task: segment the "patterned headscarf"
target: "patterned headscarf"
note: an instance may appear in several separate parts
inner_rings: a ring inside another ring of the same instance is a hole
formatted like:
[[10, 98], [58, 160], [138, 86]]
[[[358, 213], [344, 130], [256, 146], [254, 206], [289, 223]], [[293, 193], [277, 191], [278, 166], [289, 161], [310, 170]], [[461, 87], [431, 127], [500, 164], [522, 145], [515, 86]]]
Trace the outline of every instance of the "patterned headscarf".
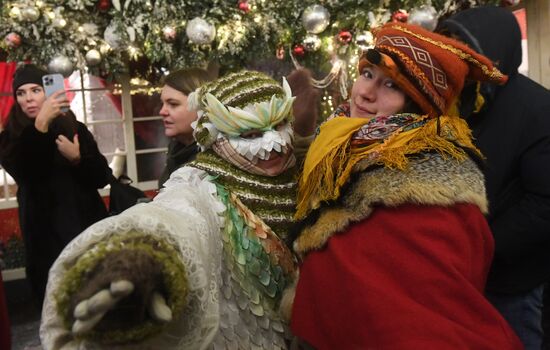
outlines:
[[416, 25], [393, 22], [385, 25], [374, 31], [376, 41], [374, 49], [367, 50], [359, 61], [359, 69], [360, 73], [366, 65], [375, 65], [382, 69], [386, 75], [390, 76], [395, 82], [423, 111], [431, 117], [447, 114], [463, 87], [466, 79], [478, 81], [488, 81], [501, 84], [506, 82], [507, 76], [502, 74], [487, 57], [477, 53], [461, 42], [449, 38], [426, 30]]

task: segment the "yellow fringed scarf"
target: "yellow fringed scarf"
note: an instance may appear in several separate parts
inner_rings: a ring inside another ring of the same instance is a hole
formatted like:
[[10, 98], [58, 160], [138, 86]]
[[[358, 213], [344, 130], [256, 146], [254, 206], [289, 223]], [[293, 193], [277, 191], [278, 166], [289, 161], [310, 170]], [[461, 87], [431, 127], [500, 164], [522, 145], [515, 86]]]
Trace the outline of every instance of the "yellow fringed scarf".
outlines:
[[376, 164], [391, 168], [402, 170], [406, 169], [408, 162], [407, 155], [434, 150], [445, 156], [449, 156], [462, 162], [467, 156], [464, 150], [456, 145], [468, 148], [480, 156], [482, 155], [472, 142], [471, 131], [463, 119], [456, 117], [440, 116], [439, 121], [439, 135], [437, 118], [428, 121], [425, 125], [405, 131], [399, 129], [384, 140], [365, 146], [352, 146], [352, 136], [364, 125], [368, 123], [369, 119], [359, 118], [337, 117], [328, 121], [321, 126], [319, 134], [309, 148], [299, 182], [297, 210], [295, 215], [296, 219], [302, 219], [312, 210], [318, 208], [322, 201], [336, 200], [340, 195], [340, 189], [347, 182], [357, 163], [362, 160], [369, 160], [368, 165]]

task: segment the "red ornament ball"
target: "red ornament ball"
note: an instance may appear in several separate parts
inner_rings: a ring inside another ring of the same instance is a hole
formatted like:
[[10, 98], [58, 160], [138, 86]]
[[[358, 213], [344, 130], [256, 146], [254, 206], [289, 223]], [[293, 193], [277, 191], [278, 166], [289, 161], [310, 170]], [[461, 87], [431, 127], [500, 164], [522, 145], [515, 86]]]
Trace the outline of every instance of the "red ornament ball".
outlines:
[[395, 22], [399, 22], [406, 23], [408, 19], [408, 14], [406, 11], [401, 9], [402, 10], [398, 10], [392, 14], [392, 21]]
[[175, 27], [170, 26], [165, 26], [162, 30], [163, 41], [170, 43], [175, 41], [177, 36], [177, 31]]
[[304, 56], [305, 52], [305, 48], [300, 44], [298, 44], [293, 47], [293, 51], [294, 55], [301, 57]]
[[18, 48], [21, 44], [22, 40], [20, 35], [14, 32], [10, 32], [10, 33], [6, 35], [5, 40], [4, 38], [6, 45], [10, 48]]
[[98, 9], [101, 11], [107, 11], [110, 9], [112, 5], [110, 0], [99, 0], [99, 2], [97, 4]]
[[248, 13], [250, 10], [250, 6], [248, 2], [246, 1], [240, 1], [238, 4], [238, 8], [242, 11], [246, 13]]
[[338, 39], [341, 43], [345, 44], [349, 44], [351, 42], [352, 38], [352, 33], [346, 30], [342, 30], [338, 35]]

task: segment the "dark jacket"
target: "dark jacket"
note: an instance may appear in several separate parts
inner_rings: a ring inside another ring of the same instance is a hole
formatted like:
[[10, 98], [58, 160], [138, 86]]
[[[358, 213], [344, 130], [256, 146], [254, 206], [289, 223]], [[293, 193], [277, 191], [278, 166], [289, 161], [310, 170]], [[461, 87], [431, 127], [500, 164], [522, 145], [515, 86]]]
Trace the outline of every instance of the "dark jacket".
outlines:
[[166, 159], [166, 165], [159, 179], [158, 185], [160, 190], [163, 185], [169, 178], [172, 172], [189, 162], [195, 159], [200, 149], [196, 142], [186, 146], [182, 143], [176, 140], [172, 140], [169, 144]]
[[473, 97], [472, 88], [465, 89], [461, 111], [473, 130], [477, 145], [487, 158], [485, 175], [490, 208], [488, 220], [495, 238], [496, 247], [494, 261], [487, 281], [487, 290], [494, 293], [520, 293], [534, 288], [550, 279], [550, 91], [517, 72], [522, 58], [520, 29], [514, 15], [506, 9], [495, 7], [482, 7], [463, 11], [443, 22], [442, 29], [457, 35], [476, 50], [493, 60], [501, 71], [510, 76], [505, 86], [482, 86], [481, 91], [486, 100], [485, 107], [478, 113], [473, 113], [468, 96]]
[[[38, 132], [32, 123], [23, 128], [18, 138], [12, 136], [9, 128], [0, 134], [0, 162], [5, 169], [15, 180], [18, 186], [17, 197], [19, 208], [19, 217], [26, 250], [27, 273], [35, 293], [40, 296], [44, 291], [49, 268], [65, 245], [91, 224], [107, 216], [107, 211], [97, 189], [105, 186], [112, 175], [105, 158], [99, 151], [95, 140], [84, 124], [74, 121], [74, 125], [79, 136], [81, 159], [78, 165], [73, 165], [58, 152], [55, 140], [59, 133], [54, 126], [46, 133]], [[72, 141], [73, 135], [65, 135]]]

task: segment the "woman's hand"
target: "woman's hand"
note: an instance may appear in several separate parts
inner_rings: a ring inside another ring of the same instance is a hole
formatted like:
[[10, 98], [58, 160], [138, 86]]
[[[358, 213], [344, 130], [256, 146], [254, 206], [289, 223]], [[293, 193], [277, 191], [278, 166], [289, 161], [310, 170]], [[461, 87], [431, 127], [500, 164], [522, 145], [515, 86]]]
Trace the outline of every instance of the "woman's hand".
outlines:
[[73, 141], [72, 143], [68, 138], [63, 135], [59, 135], [56, 141], [57, 146], [59, 151], [62, 155], [64, 157], [68, 160], [73, 164], [78, 164], [81, 158], [79, 141], [78, 138], [78, 134], [74, 134]]
[[41, 132], [46, 133], [51, 123], [55, 118], [64, 113], [60, 110], [65, 107], [70, 107], [69, 101], [65, 98], [61, 99], [57, 99], [60, 95], [64, 94], [64, 90], [59, 90], [46, 99], [42, 105], [41, 109], [37, 116], [35, 122], [35, 128]]

